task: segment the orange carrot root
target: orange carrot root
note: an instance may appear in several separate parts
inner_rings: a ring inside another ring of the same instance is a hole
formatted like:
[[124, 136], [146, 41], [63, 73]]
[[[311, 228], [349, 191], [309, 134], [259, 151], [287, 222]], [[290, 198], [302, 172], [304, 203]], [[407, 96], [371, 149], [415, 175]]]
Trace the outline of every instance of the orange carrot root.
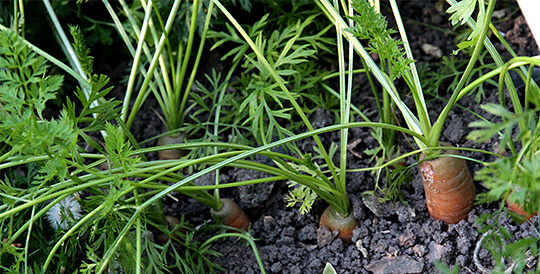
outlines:
[[[180, 225], [181, 221], [177, 218], [173, 216], [167, 215], [165, 216], [168, 226], [169, 231], [174, 231], [173, 237], [180, 240], [181, 238], [179, 234], [184, 234], [188, 231], [184, 228], [182, 227], [178, 228], [175, 232], [174, 230], [179, 223]], [[158, 241], [161, 243], [165, 243], [169, 240], [169, 236], [167, 234], [161, 233], [159, 234], [158, 235]]]
[[[464, 159], [447, 156], [442, 156], [433, 160], [420, 163], [420, 170], [422, 175], [428, 211], [432, 217], [437, 220], [441, 220], [449, 224], [454, 224], [466, 218], [474, 205], [476, 190], [469, 170]], [[447, 155], [459, 155], [459, 151], [452, 150], [444, 152]]]
[[[170, 149], [166, 150], [162, 150], [158, 151], [158, 158], [161, 160], [171, 160], [178, 159], [187, 154], [188, 153], [184, 150], [176, 149]], [[179, 136], [164, 135], [158, 139], [157, 145], [161, 146], [164, 145], [170, 145], [182, 143], [184, 142], [184, 134], [180, 134]]]
[[536, 215], [536, 212], [531, 213], [527, 213], [523, 208], [516, 203], [514, 203], [510, 202], [507, 198], [506, 202], [508, 208], [515, 213], [520, 215], [529, 220]]
[[229, 199], [223, 198], [221, 200], [223, 205], [222, 209], [217, 211], [212, 209], [211, 212], [214, 218], [220, 220], [224, 225], [245, 230], [243, 231], [248, 231], [250, 223], [249, 219], [243, 210], [233, 201]]
[[339, 232], [338, 237], [346, 242], [351, 242], [353, 234], [353, 230], [359, 225], [359, 221], [351, 214], [345, 217], [340, 216], [336, 210], [330, 205], [323, 213], [320, 219], [320, 226], [325, 226], [331, 230], [334, 231], [338, 230]]

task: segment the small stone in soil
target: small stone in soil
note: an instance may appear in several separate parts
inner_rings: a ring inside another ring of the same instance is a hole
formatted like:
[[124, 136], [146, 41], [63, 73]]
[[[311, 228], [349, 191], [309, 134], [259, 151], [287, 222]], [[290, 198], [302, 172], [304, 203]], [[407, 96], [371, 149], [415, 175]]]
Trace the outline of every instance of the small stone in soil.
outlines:
[[399, 257], [384, 258], [380, 260], [373, 262], [366, 266], [366, 269], [376, 274], [404, 273], [422, 273], [424, 266], [423, 262], [419, 262], [408, 256], [397, 256]]
[[421, 45], [421, 47], [424, 52], [425, 53], [436, 58], [436, 59], [440, 59], [442, 57], [443, 53], [441, 49], [433, 45], [426, 43], [425, 43]]
[[428, 256], [429, 258], [429, 262], [431, 263], [435, 261], [445, 261], [450, 255], [452, 248], [448, 246], [444, 245], [437, 244], [436, 242], [431, 242], [429, 246], [429, 252]]
[[270, 270], [275, 273], [279, 273], [281, 272], [283, 267], [281, 263], [279, 262], [274, 263], [271, 267]]
[[397, 205], [396, 213], [397, 213], [399, 221], [403, 223], [415, 221], [417, 219], [418, 219], [415, 211], [412, 207], [401, 205], [403, 204], [398, 204], [400, 205]]
[[420, 257], [423, 257], [426, 253], [426, 247], [424, 245], [420, 245], [418, 244], [413, 247], [413, 251]]
[[390, 211], [387, 204], [382, 204], [379, 202], [379, 198], [375, 195], [369, 194], [365, 194], [363, 195], [362, 196], [362, 200], [365, 206], [378, 217], [387, 217], [391, 215], [391, 209]]
[[348, 197], [350, 200], [352, 204], [353, 212], [354, 216], [357, 220], [361, 220], [364, 219], [365, 215], [365, 213], [362, 206], [362, 203], [358, 197], [359, 196], [352, 195], [348, 195]]
[[331, 243], [337, 237], [338, 233], [338, 231], [332, 231], [326, 227], [324, 226], [323, 226], [318, 229], [317, 234], [317, 243], [319, 247], [322, 247], [327, 245]]
[[357, 249], [361, 252], [364, 257], [367, 257], [368, 255], [367, 249], [364, 247], [361, 240], [357, 240], [359, 241], [356, 241], [356, 245]]
[[407, 247], [412, 245], [415, 243], [416, 237], [413, 233], [409, 232], [410, 233], [405, 233], [400, 235], [398, 239], [399, 239], [399, 245], [402, 246]]

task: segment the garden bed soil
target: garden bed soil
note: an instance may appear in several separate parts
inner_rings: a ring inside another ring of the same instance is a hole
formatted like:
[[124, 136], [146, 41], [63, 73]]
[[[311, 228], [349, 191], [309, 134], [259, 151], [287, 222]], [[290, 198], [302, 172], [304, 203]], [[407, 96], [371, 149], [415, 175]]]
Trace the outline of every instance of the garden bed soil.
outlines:
[[[406, 164], [414, 166], [410, 183], [403, 186], [401, 201], [387, 203], [380, 205], [369, 196], [362, 197], [362, 193], [374, 188], [375, 183], [373, 174], [366, 172], [348, 174], [348, 192], [353, 203], [354, 213], [360, 224], [355, 230], [352, 243], [345, 243], [325, 228], [318, 228], [319, 217], [327, 206], [323, 201], [316, 202], [311, 212], [301, 215], [296, 207], [287, 207], [286, 195], [288, 191], [286, 182], [277, 182], [246, 186], [222, 191], [222, 195], [236, 201], [246, 212], [252, 221], [251, 231], [267, 273], [322, 273], [325, 263], [330, 262], [339, 274], [352, 273], [437, 273], [433, 262], [439, 261], [460, 267], [460, 273], [482, 273], [481, 265], [490, 270], [493, 264], [490, 254], [483, 248], [475, 249], [482, 235], [479, 231], [480, 226], [476, 221], [481, 214], [496, 212], [500, 207], [498, 203], [476, 205], [466, 220], [453, 225], [448, 225], [430, 218], [426, 207], [422, 182], [416, 164], [417, 158], [409, 157]], [[402, 14], [406, 19], [408, 34], [416, 57], [420, 66], [441, 61], [439, 53], [448, 57], [456, 48], [454, 38], [437, 29], [452, 29], [446, 14], [437, 7], [436, 1], [401, 1]], [[481, 109], [473, 94], [463, 98], [451, 112], [441, 139], [456, 146], [491, 151], [497, 151], [497, 138], [481, 144], [465, 139], [470, 129], [468, 124], [478, 119], [472, 112], [478, 113], [489, 120], [494, 118]], [[223, 267], [226, 273], [261, 273], [251, 248], [245, 241], [234, 238], [216, 241], [212, 248], [224, 256], [211, 258]], [[511, 11], [512, 3], [507, 3], [496, 12], [503, 13], [497, 25], [520, 55], [538, 55], [538, 50], [521, 15]], [[354, 128], [349, 131], [350, 151], [348, 158], [348, 168], [360, 168], [372, 165], [364, 151], [379, 146], [368, 128]], [[209, 209], [193, 200], [178, 196], [179, 202], [164, 197], [166, 214], [177, 216], [184, 214], [190, 222], [196, 225], [211, 220]], [[148, 108], [139, 114], [140, 120], [133, 127], [136, 136], [140, 141], [155, 136], [164, 130], [161, 122]], [[517, 239], [531, 235], [537, 235], [538, 217], [534, 217], [529, 222], [517, 223], [504, 211], [498, 222], [503, 226]], [[220, 179], [222, 183], [247, 180], [267, 176], [262, 173], [225, 167], [221, 170]], [[365, 106], [364, 112], [370, 119], [379, 120], [370, 88], [360, 89], [354, 99], [355, 104]], [[329, 112], [319, 110], [310, 117], [316, 127], [331, 125], [334, 119]], [[432, 122], [444, 106], [445, 101], [429, 95], [428, 104]], [[497, 90], [492, 86], [485, 85], [486, 98], [482, 102], [497, 102]], [[411, 150], [412, 139], [397, 135], [402, 152]], [[481, 153], [462, 151], [464, 156], [484, 161], [493, 161], [490, 157]], [[339, 131], [320, 136], [324, 143], [339, 142]], [[311, 151], [315, 145], [312, 139], [299, 141], [299, 147]], [[468, 160], [472, 175], [481, 168], [480, 164]], [[366, 80], [361, 76], [355, 79], [355, 84], [368, 87]], [[213, 174], [199, 179], [197, 184], [212, 179]], [[487, 191], [475, 181], [477, 193]], [[531, 267], [536, 268], [537, 258], [530, 258]], [[443, 98], [448, 97], [441, 87], [438, 94]], [[474, 261], [475, 251], [479, 260]]]

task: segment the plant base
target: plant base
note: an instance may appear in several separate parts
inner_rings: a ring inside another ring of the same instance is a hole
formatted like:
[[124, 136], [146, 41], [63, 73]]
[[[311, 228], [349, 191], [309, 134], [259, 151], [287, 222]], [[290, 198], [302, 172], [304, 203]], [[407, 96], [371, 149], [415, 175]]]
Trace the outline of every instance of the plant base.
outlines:
[[351, 242], [354, 229], [359, 225], [359, 221], [351, 214], [345, 217], [340, 216], [340, 215], [333, 207], [329, 206], [323, 213], [320, 219], [320, 226], [325, 226], [333, 231], [338, 230], [339, 232], [338, 237], [346, 242]]
[[[170, 149], [166, 150], [162, 150], [158, 151], [158, 156], [160, 160], [169, 160], [178, 159], [187, 154], [187, 150], [173, 149]], [[157, 144], [157, 145], [161, 146], [166, 145], [170, 145], [182, 143], [184, 142], [184, 134], [181, 134], [177, 136], [169, 135], [165, 135], [159, 138]]]
[[243, 210], [233, 201], [224, 197], [221, 201], [223, 205], [221, 209], [217, 211], [212, 209], [211, 212], [214, 219], [221, 221], [224, 225], [244, 230], [244, 231], [248, 231], [250, 223], [249, 219]]

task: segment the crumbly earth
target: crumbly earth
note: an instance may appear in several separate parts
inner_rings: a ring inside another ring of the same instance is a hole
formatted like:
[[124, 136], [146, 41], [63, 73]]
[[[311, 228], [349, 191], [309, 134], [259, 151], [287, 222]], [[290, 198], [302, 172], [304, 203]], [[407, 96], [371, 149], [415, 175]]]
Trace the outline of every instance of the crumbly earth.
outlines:
[[[318, 227], [319, 218], [327, 205], [322, 201], [317, 201], [309, 214], [301, 215], [296, 207], [287, 207], [285, 196], [288, 190], [285, 182], [268, 183], [223, 191], [222, 195], [237, 201], [245, 210], [252, 221], [251, 233], [256, 240], [257, 247], [267, 273], [322, 273], [325, 263], [331, 263], [339, 273], [438, 273], [433, 263], [439, 261], [451, 265], [458, 264], [461, 273], [479, 273], [493, 268], [493, 261], [488, 251], [477, 246], [483, 235], [479, 230], [481, 225], [476, 222], [481, 214], [497, 212], [499, 203], [477, 205], [466, 219], [452, 226], [432, 219], [427, 212], [421, 179], [416, 166], [417, 158], [411, 156], [405, 164], [413, 166], [412, 180], [403, 187], [401, 201], [380, 205], [367, 197], [362, 197], [362, 192], [374, 189], [375, 181], [373, 174], [366, 172], [348, 174], [348, 190], [354, 206], [354, 214], [360, 221], [360, 225], [354, 232], [353, 243], [345, 243], [335, 237], [332, 232]], [[447, 57], [456, 48], [453, 36], [436, 28], [452, 29], [444, 12], [437, 8], [436, 1], [400, 1], [402, 14], [406, 19], [407, 29], [419, 67], [441, 61], [440, 53]], [[488, 119], [494, 119], [481, 109], [473, 94], [465, 97], [451, 110], [441, 139], [456, 146], [493, 151], [497, 151], [497, 138], [481, 144], [465, 139], [469, 131], [469, 123], [478, 119], [472, 112], [482, 115]], [[212, 248], [224, 256], [212, 258], [225, 269], [225, 273], [261, 273], [250, 245], [239, 239], [226, 239], [214, 243]], [[520, 55], [537, 55], [538, 50], [520, 13], [512, 13], [512, 4], [507, 3], [497, 11], [502, 16], [497, 25]], [[363, 151], [378, 146], [369, 129], [357, 128], [350, 130], [350, 153], [348, 157], [349, 168], [369, 167], [369, 157]], [[210, 219], [209, 210], [192, 200], [187, 199], [176, 202], [166, 198], [166, 209], [168, 213], [183, 212], [193, 224], [201, 223]], [[531, 235], [537, 235], [538, 217], [534, 217], [531, 222], [517, 223], [504, 211], [497, 221], [514, 236], [514, 240]], [[221, 181], [225, 183], [263, 177], [264, 174], [229, 168], [221, 171]], [[435, 96], [426, 96], [432, 121], [436, 119], [449, 95], [442, 88], [438, 91], [425, 91], [444, 99], [439, 99]], [[370, 119], [378, 120], [371, 91], [364, 89], [355, 98], [355, 104], [365, 106], [364, 111]], [[147, 119], [154, 119], [134, 126], [146, 135], [159, 133], [160, 121], [154, 118]], [[332, 124], [331, 113], [320, 110], [311, 117], [318, 127]], [[486, 84], [484, 102], [497, 102], [496, 89]], [[413, 140], [397, 135], [401, 151], [409, 151]], [[485, 154], [463, 151], [464, 156], [484, 161], [494, 160]], [[326, 144], [339, 141], [338, 132], [322, 135], [322, 139]], [[310, 149], [315, 145], [312, 139], [299, 141], [299, 147]], [[473, 174], [481, 168], [480, 164], [469, 161], [468, 165]], [[366, 79], [360, 76], [355, 80], [355, 84], [366, 85]], [[530, 257], [529, 264], [536, 269], [537, 258]], [[478, 193], [486, 191], [479, 183], [475, 182]], [[501, 45], [496, 44], [497, 48], [502, 50]]]

